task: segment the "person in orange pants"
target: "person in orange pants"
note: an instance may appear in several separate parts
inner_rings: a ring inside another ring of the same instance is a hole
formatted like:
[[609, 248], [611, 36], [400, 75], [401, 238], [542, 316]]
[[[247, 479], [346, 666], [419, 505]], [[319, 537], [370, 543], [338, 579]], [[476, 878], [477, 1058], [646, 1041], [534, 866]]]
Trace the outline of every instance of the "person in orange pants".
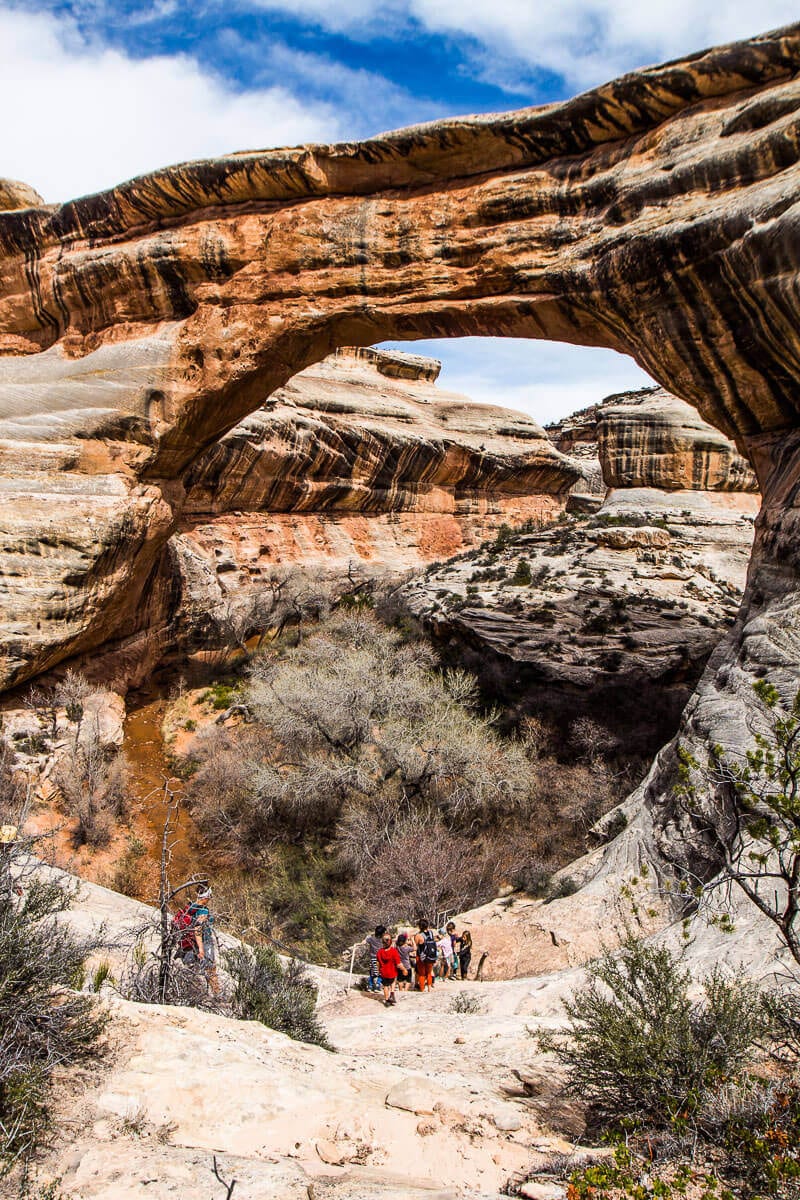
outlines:
[[433, 986], [433, 968], [438, 955], [438, 949], [435, 937], [429, 928], [428, 921], [420, 920], [418, 924], [419, 932], [415, 935], [417, 984], [420, 991], [431, 990]]

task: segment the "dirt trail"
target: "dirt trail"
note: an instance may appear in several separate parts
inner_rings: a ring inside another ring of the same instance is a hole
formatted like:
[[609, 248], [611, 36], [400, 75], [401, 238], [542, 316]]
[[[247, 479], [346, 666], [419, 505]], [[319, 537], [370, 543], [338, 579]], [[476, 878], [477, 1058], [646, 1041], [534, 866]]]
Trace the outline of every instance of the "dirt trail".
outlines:
[[[158, 865], [164, 824], [170, 795], [178, 799], [184, 795], [184, 783], [172, 772], [161, 729], [168, 702], [162, 694], [152, 694], [129, 700], [125, 722], [123, 747], [129, 766], [129, 790], [132, 803], [132, 832], [145, 843], [147, 861]], [[202, 867], [198, 860], [198, 849], [189, 815], [180, 808], [176, 827], [170, 839], [171, 851], [170, 874], [172, 881], [187, 878]]]

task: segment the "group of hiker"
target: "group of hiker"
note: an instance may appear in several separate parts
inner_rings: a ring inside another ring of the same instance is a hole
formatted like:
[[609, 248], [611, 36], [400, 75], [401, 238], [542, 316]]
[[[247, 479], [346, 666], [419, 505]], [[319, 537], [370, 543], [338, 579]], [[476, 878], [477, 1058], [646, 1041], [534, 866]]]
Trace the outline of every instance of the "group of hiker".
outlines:
[[[426, 920], [419, 920], [417, 931], [401, 930], [394, 937], [384, 924], [377, 925], [374, 932], [365, 939], [370, 963], [367, 990], [382, 994], [386, 1006], [397, 1004], [397, 992], [415, 989], [424, 992], [432, 989], [436, 980], [467, 979], [472, 955], [472, 937], [468, 929], [457, 935], [455, 923], [450, 920], [442, 929], [432, 929]], [[171, 941], [175, 957], [188, 968], [202, 971], [211, 991], [216, 994], [220, 990], [213, 917], [210, 908], [212, 889], [205, 881], [196, 886], [194, 897], [171, 918]]]
[[397, 1003], [397, 992], [415, 990], [424, 992], [433, 988], [435, 980], [467, 979], [472, 955], [472, 937], [468, 929], [457, 935], [455, 922], [449, 921], [444, 928], [433, 930], [426, 920], [419, 920], [417, 932], [401, 931], [394, 936], [383, 924], [376, 925], [374, 933], [365, 938], [370, 963], [367, 990], [374, 993], [383, 993], [384, 1004], [388, 1007]]

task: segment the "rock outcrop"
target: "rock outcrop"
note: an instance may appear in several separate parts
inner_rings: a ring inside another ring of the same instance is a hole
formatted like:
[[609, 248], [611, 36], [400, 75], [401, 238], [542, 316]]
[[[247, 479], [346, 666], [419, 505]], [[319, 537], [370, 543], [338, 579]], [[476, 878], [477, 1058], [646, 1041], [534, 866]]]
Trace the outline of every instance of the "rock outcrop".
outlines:
[[403, 590], [410, 606], [456, 660], [466, 663], [522, 714], [528, 712], [554, 720], [565, 729], [580, 716], [589, 716], [631, 754], [653, 752], [676, 728], [679, 716], [709, 657], [726, 630], [731, 629], [742, 597], [758, 498], [686, 491], [670, 493], [649, 489], [613, 490], [595, 516], [567, 518], [543, 531], [515, 535], [505, 544], [463, 554], [411, 581]]
[[[658, 383], [694, 406], [754, 464], [763, 501], [744, 601], [730, 638], [714, 654], [686, 719], [689, 740], [746, 739], [753, 674], [766, 670], [788, 694], [799, 680], [794, 632], [800, 562], [796, 501], [800, 462], [800, 342], [797, 336], [800, 152], [800, 26], [796, 26], [635, 73], [561, 104], [508, 114], [442, 121], [355, 144], [248, 153], [169, 168], [69, 204], [0, 213], [0, 436], [7, 452], [36, 472], [46, 458], [62, 461], [58, 506], [71, 488], [93, 494], [94, 478], [114, 475], [136, 505], [167, 506], [173, 519], [149, 525], [149, 544], [135, 518], [116, 540], [116, 553], [95, 552], [103, 586], [96, 586], [80, 543], [74, 581], [84, 577], [95, 607], [92, 621], [79, 613], [49, 621], [35, 656], [12, 646], [7, 682], [101, 642], [141, 600], [143, 570], [169, 536], [179, 513], [185, 474], [203, 451], [300, 370], [342, 345], [368, 345], [380, 339], [491, 333], [604, 345], [633, 355]], [[74, 528], [49, 530], [43, 513], [44, 536], [9, 539], [14, 554], [49, 556], [54, 536], [76, 537]], [[35, 624], [10, 573], [5, 576], [7, 622]], [[664, 760], [647, 785], [647, 810], [655, 813], [665, 785]], [[46, 601], [56, 614], [65, 610], [60, 592]], [[30, 486], [18, 490], [17, 508], [26, 508]]]
[[716, 492], [755, 493], [759, 489], [752, 467], [737, 451], [735, 445], [718, 430], [707, 424], [691, 406], [662, 388], [608, 397], [596, 410], [596, 436], [604, 481], [611, 488], [653, 487], [669, 491], [689, 490]]
[[[547, 427], [546, 432], [558, 450], [575, 460], [585, 477], [599, 480], [598, 492], [608, 488], [656, 488], [669, 491], [688, 490], [755, 492], [759, 489], [752, 467], [738, 452], [734, 443], [717, 429], [705, 422], [694, 408], [663, 388], [655, 387], [612, 395]], [[577, 491], [586, 487], [583, 478], [573, 486]]]
[[758, 505], [754, 472], [725, 436], [705, 423], [691, 407], [660, 388], [612, 396], [548, 428], [555, 443], [582, 470], [569, 501], [590, 499], [584, 488], [594, 485], [594, 506], [545, 530], [518, 534], [498, 545], [463, 554], [412, 581], [404, 590], [412, 609], [437, 636], [521, 711], [543, 713], [563, 726], [587, 714], [630, 748], [654, 750], [670, 734], [713, 649], [733, 623], [743, 594]]
[[[295, 566], [342, 575], [353, 562], [373, 571], [402, 571], [446, 558], [491, 536], [501, 523], [546, 522], [562, 510], [580, 468], [558, 452], [531, 417], [497, 407], [475, 404], [436, 385], [440, 363], [417, 356], [368, 349], [343, 351], [302, 372], [201, 457], [186, 475], [180, 495], [169, 507], [156, 487], [127, 488], [121, 475], [80, 473], [76, 454], [62, 443], [33, 447], [24, 474], [18, 456], [0, 462], [0, 487], [5, 488], [5, 567], [7, 669], [20, 676], [48, 665], [47, 640], [101, 632], [100, 645], [80, 663], [82, 669], [121, 688], [141, 683], [164, 655], [184, 651], [200, 619], [228, 607], [237, 594], [267, 581], [275, 569]], [[115, 627], [105, 621], [107, 591], [125, 581], [111, 615], [119, 619]], [[176, 529], [162, 547], [163, 531]]]
[[22, 182], [5, 178], [0, 178], [0, 211], [9, 211], [33, 207], [41, 207], [44, 203], [43, 198], [30, 186]]

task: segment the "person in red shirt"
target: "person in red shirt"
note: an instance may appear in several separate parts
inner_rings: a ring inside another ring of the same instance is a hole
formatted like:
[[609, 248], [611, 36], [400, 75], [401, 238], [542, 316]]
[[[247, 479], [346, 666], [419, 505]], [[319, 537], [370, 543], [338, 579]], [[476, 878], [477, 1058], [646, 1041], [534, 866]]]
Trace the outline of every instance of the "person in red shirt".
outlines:
[[402, 967], [402, 961], [399, 951], [392, 943], [391, 935], [387, 932], [382, 937], [382, 946], [377, 953], [377, 958], [380, 974], [385, 1006], [390, 1006], [396, 1004], [396, 991], [398, 968]]

